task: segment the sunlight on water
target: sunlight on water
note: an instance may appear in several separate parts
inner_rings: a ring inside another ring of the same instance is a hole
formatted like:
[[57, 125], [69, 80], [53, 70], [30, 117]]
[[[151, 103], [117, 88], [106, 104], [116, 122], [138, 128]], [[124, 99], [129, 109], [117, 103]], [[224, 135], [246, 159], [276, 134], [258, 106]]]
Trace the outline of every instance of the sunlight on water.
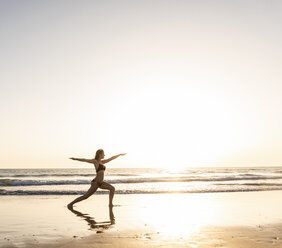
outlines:
[[[108, 167], [105, 176], [105, 181], [115, 186], [115, 194], [138, 194], [142, 193], [146, 194], [157, 193], [199, 193], [222, 192], [262, 191], [271, 190], [282, 190], [282, 167], [232, 168], [192, 168], [182, 171], [175, 168], [170, 170], [151, 168], [116, 168], [114, 169]], [[89, 188], [91, 180], [95, 177], [95, 171], [91, 169], [3, 169], [0, 172], [0, 195], [71, 195], [82, 194]], [[98, 190], [98, 194], [106, 194], [106, 190]]]
[[144, 208], [143, 211], [139, 212], [139, 218], [143, 220], [145, 219], [151, 227], [156, 230], [165, 238], [169, 238], [176, 237], [176, 238], [187, 237], [194, 234], [199, 232], [201, 227], [205, 226], [216, 221], [218, 214], [219, 214], [218, 209], [219, 208], [215, 209], [216, 204], [214, 202], [214, 198], [206, 196], [204, 198], [197, 195], [190, 195], [189, 200], [185, 197], [185, 198], [180, 194], [170, 194], [169, 197], [165, 196], [164, 197], [160, 196], [151, 199], [150, 206], [149, 208]]

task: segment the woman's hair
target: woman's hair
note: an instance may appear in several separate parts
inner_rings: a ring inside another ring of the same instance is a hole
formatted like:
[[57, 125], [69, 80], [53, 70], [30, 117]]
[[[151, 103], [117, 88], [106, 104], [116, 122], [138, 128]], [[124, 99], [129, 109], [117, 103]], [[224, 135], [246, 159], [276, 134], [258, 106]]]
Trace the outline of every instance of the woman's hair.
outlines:
[[100, 159], [99, 158], [102, 153], [104, 153], [103, 149], [100, 149], [96, 151], [95, 159], [98, 160], [96, 159]]

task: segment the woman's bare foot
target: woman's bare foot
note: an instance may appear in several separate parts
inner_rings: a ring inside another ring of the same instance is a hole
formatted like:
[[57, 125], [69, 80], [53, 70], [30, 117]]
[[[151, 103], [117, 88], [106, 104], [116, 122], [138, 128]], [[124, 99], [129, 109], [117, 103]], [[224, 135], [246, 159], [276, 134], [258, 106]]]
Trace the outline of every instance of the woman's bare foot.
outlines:
[[73, 209], [73, 205], [72, 204], [68, 204], [67, 207], [70, 211], [71, 210]]

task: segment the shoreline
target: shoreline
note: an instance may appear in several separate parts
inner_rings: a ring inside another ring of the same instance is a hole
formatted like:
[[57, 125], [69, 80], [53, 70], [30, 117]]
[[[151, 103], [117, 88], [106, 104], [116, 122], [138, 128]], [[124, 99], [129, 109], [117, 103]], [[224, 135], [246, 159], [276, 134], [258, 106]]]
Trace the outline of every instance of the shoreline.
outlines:
[[25, 247], [109, 247], [141, 247], [145, 246], [176, 247], [266, 247], [279, 247], [282, 243], [282, 215], [281, 211], [282, 203], [282, 191], [265, 191], [263, 192], [247, 192], [203, 194], [175, 194], [115, 195], [113, 208], [108, 208], [108, 195], [95, 195], [84, 201], [74, 206], [74, 212], [69, 211], [65, 205], [77, 196], [1, 196], [0, 215], [1, 220], [0, 227], [1, 239], [0, 248]]

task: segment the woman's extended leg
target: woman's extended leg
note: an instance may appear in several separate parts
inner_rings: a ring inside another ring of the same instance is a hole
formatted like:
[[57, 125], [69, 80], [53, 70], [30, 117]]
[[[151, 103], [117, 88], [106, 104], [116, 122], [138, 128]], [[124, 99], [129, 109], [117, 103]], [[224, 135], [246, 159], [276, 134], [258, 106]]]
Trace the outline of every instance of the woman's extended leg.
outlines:
[[97, 182], [93, 181], [91, 184], [91, 186], [85, 194], [77, 198], [67, 205], [68, 208], [71, 209], [72, 209], [73, 205], [74, 204], [81, 201], [86, 199], [90, 196], [95, 193], [98, 188], [98, 186]]
[[108, 183], [104, 182], [103, 182], [99, 188], [104, 189], [110, 190], [109, 199], [109, 206], [113, 206], [113, 203], [112, 203], [115, 190], [115, 187]]

